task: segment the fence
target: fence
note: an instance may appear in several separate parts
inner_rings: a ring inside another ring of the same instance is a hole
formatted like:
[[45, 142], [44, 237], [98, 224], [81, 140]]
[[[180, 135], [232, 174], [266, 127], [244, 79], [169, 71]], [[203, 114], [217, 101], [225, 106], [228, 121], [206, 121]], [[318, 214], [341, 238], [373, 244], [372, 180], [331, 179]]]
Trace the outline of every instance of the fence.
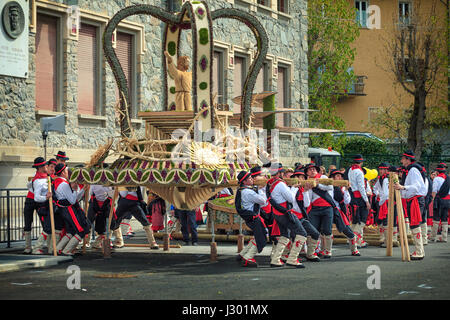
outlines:
[[[24, 222], [24, 217], [23, 212], [26, 195], [28, 191], [27, 189], [18, 189], [0, 189], [0, 243], [7, 243], [7, 248], [11, 247], [11, 242], [22, 241], [24, 240], [23, 234]], [[42, 228], [36, 213], [35, 214], [32, 227], [32, 239], [37, 239], [42, 230]]]

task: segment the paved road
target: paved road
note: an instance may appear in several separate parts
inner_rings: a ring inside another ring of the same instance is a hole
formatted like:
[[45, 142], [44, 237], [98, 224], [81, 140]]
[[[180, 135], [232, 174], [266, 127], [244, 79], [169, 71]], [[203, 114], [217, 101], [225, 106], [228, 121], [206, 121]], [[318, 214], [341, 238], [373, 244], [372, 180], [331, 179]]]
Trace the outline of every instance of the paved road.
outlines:
[[[361, 257], [350, 257], [347, 244], [335, 245], [333, 249], [333, 258], [319, 263], [305, 262], [306, 269], [294, 269], [290, 268], [274, 269], [268, 266], [270, 248], [266, 248], [256, 259], [261, 266], [257, 269], [242, 268], [235, 260], [236, 245], [229, 243], [218, 243], [218, 261], [213, 263], [209, 262], [209, 242], [203, 242], [197, 247], [189, 246], [167, 252], [150, 250], [145, 248], [121, 249], [114, 253], [111, 259], [103, 259], [100, 253], [90, 251], [84, 256], [76, 257], [74, 261], [47, 268], [41, 268], [0, 274], [0, 300], [15, 299], [81, 299], [96, 300], [147, 299], [176, 300], [180, 299], [197, 300], [272, 300], [326, 299], [361, 300], [450, 299], [450, 243], [434, 243], [425, 247], [426, 256], [425, 260], [406, 263], [400, 260], [400, 248], [394, 248], [394, 257], [385, 257], [385, 249], [375, 247], [363, 248]], [[74, 278], [77, 273], [67, 272], [68, 268], [80, 268], [80, 289], [68, 289], [67, 283], [73, 286], [77, 283]], [[118, 274], [129, 278], [112, 278], [107, 276]], [[376, 288], [379, 283], [379, 289], [368, 289], [368, 283]], [[379, 282], [374, 280], [379, 270]]]

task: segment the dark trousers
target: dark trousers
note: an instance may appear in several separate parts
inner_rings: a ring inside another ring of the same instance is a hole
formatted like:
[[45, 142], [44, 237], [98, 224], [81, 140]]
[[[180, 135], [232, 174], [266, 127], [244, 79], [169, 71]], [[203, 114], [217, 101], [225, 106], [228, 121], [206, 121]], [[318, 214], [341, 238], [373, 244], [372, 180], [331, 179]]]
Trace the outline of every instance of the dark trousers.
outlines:
[[312, 239], [317, 240], [319, 239], [320, 235], [319, 231], [314, 227], [308, 219], [303, 218], [300, 221], [307, 234], [308, 237], [309, 235]]
[[362, 198], [354, 198], [352, 201], [351, 205], [353, 210], [352, 213], [353, 216], [352, 219], [353, 224], [363, 223], [365, 224], [367, 220], [369, 212], [367, 208], [366, 204]]
[[448, 212], [450, 209], [450, 200], [444, 200], [437, 198], [435, 198], [435, 202], [437, 201], [438, 204], [433, 211], [433, 220], [436, 221], [441, 221], [444, 223], [448, 221]]
[[150, 225], [147, 219], [146, 215], [144, 211], [137, 200], [131, 200], [123, 198], [119, 198], [116, 214], [116, 220], [113, 227], [111, 224], [111, 229], [114, 230], [118, 229], [122, 220], [130, 216], [130, 214], [138, 220], [142, 225], [142, 226], [146, 226]]
[[24, 212], [23, 210], [24, 216], [24, 223], [25, 223], [24, 227], [24, 231], [31, 231], [33, 221], [34, 211], [37, 210], [37, 206], [36, 202], [32, 199], [28, 198], [26, 198], [24, 206]]
[[[91, 225], [95, 223], [95, 231], [100, 235], [105, 233], [106, 229], [106, 223], [108, 218], [109, 218], [111, 199], [107, 198], [103, 203], [104, 204], [100, 207], [96, 199], [89, 201], [88, 215], [88, 219]], [[114, 225], [112, 221], [110, 225]], [[113, 213], [113, 220], [115, 220]]]
[[246, 225], [252, 230], [254, 236], [258, 251], [259, 254], [263, 249], [267, 243], [267, 236], [266, 229], [263, 223], [259, 217], [254, 218], [256, 219], [245, 221]]
[[90, 227], [89, 221], [86, 217], [85, 212], [81, 208], [78, 203], [74, 204], [74, 205], [66, 207], [57, 207], [57, 214], [63, 219], [66, 229], [66, 233], [74, 235], [77, 234], [82, 238], [89, 233]]
[[339, 213], [338, 209], [333, 209], [333, 222], [338, 230], [340, 232], [344, 233], [344, 234], [348, 239], [352, 239], [355, 235], [349, 226], [345, 224], [340, 212]]
[[274, 218], [279, 228], [280, 232], [280, 236], [288, 238], [295, 238], [296, 235], [300, 235], [306, 237], [307, 237], [307, 233], [300, 221], [295, 215], [291, 213], [280, 215], [274, 214]]
[[328, 236], [332, 234], [333, 212], [333, 208], [325, 206], [326, 207], [313, 206], [311, 210], [308, 215], [308, 219], [315, 228], [322, 234]]
[[181, 225], [181, 230], [183, 237], [183, 241], [188, 242], [189, 242], [189, 230], [190, 228], [192, 244], [198, 242], [198, 237], [196, 219], [195, 210], [183, 210], [175, 209], [175, 215], [180, 219]]

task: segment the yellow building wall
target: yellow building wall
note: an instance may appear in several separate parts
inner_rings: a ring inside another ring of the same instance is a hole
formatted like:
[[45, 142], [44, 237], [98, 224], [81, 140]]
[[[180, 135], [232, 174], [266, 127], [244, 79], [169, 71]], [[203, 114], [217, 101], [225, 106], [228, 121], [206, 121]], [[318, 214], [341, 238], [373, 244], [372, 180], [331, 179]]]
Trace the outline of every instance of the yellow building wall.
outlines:
[[[364, 92], [367, 96], [349, 96], [337, 103], [337, 114], [346, 122], [346, 131], [369, 131], [376, 134], [381, 132], [379, 131], [370, 130], [368, 125], [370, 121], [369, 108], [376, 108], [389, 106], [395, 104], [405, 107], [409, 107], [414, 101], [413, 96], [406, 92], [401, 85], [395, 81], [393, 72], [389, 70], [392, 57], [390, 57], [386, 48], [386, 39], [392, 38], [392, 30], [394, 22], [398, 22], [399, 0], [374, 0], [369, 2], [369, 5], [375, 5], [379, 6], [381, 15], [381, 29], [374, 29], [360, 28], [360, 35], [353, 45], [356, 50], [355, 62], [353, 66], [355, 75], [364, 75], [368, 77], [365, 81], [365, 85]], [[446, 10], [443, 4], [437, 0], [437, 12], [439, 16], [440, 27], [442, 28], [442, 36], [445, 37]], [[430, 0], [422, 0], [420, 4], [421, 12], [429, 13], [432, 1]], [[439, 91], [435, 90], [427, 100], [428, 106], [432, 101], [436, 101], [436, 94], [446, 97], [446, 91]], [[440, 81], [445, 81], [445, 89], [446, 87], [446, 73], [443, 69], [440, 75]], [[354, 8], [355, 0], [349, 0], [349, 2]]]

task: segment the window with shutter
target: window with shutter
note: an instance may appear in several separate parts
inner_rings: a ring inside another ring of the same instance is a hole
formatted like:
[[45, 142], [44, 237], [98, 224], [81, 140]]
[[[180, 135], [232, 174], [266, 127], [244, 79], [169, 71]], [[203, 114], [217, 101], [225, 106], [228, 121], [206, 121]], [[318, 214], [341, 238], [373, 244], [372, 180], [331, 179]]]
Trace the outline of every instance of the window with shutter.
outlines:
[[97, 27], [82, 23], [79, 30], [78, 51], [78, 113], [83, 114], [95, 115], [97, 112], [97, 98], [98, 78], [97, 61], [98, 57], [97, 42]]
[[[289, 69], [286, 67], [282, 67], [278, 66], [277, 93], [277, 103], [276, 108], [287, 108], [289, 105]], [[288, 114], [279, 113], [277, 116], [277, 125], [281, 126], [290, 127], [290, 115]]]
[[223, 52], [219, 51], [214, 51], [213, 58], [213, 86], [212, 90], [213, 94], [217, 94], [216, 98], [216, 102], [220, 104], [223, 104], [224, 98], [224, 65]]
[[[233, 91], [233, 98], [237, 97], [242, 95], [242, 91], [246, 74], [245, 58], [237, 56], [235, 56], [234, 74]], [[233, 103], [233, 112], [235, 113], [239, 113], [241, 112], [240, 108], [240, 104]]]
[[[129, 93], [129, 99], [130, 103], [129, 108], [130, 116], [133, 117], [134, 113], [132, 112], [133, 108], [133, 100], [132, 98], [134, 93], [133, 73], [132, 47], [132, 43], [133, 35], [127, 33], [121, 32], [117, 32], [116, 48], [115, 51], [124, 73], [127, 80], [128, 89]], [[116, 97], [118, 100], [118, 89], [116, 89]]]
[[36, 101], [36, 108], [39, 110], [44, 110], [57, 111], [58, 107], [58, 47], [57, 43], [58, 37], [58, 18], [52, 16], [41, 14], [37, 14], [36, 35], [35, 43], [36, 53], [35, 57], [36, 69], [36, 89], [35, 93]]

